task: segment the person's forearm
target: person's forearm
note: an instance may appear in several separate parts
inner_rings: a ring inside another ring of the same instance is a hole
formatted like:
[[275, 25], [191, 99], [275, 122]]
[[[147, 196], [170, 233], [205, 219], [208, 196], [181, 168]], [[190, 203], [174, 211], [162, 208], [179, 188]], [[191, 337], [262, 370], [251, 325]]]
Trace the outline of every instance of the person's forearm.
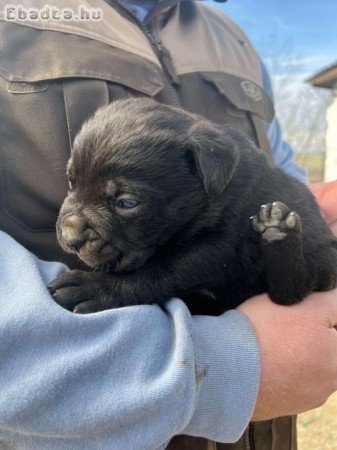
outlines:
[[63, 269], [60, 265], [40, 262], [6, 235], [0, 233], [1, 309], [0, 323], [1, 359], [0, 382], [0, 439], [14, 442], [18, 448], [44, 449], [66, 447], [76, 449], [95, 448], [160, 448], [174, 435], [180, 433], [203, 436], [215, 440], [230, 442], [237, 440], [245, 429], [254, 408], [259, 382], [259, 353], [255, 336], [248, 321], [238, 311], [231, 311], [220, 317], [191, 317], [185, 305], [178, 299], [167, 302], [165, 311], [157, 306], [137, 306], [87, 315], [77, 315], [63, 309], [52, 300], [45, 286]]

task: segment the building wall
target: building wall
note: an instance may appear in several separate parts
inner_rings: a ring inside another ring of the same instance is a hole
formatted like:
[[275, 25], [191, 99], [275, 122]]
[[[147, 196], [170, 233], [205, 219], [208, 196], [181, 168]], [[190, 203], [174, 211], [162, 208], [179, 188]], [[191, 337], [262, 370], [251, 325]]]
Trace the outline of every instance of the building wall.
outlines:
[[327, 110], [327, 121], [326, 144], [326, 153], [325, 168], [324, 181], [331, 181], [337, 179], [337, 96], [335, 95], [331, 104]]

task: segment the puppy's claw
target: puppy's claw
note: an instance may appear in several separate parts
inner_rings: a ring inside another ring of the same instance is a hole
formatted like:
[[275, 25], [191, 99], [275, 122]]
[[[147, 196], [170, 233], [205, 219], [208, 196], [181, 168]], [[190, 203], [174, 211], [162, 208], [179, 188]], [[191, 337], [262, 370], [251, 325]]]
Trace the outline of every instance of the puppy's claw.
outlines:
[[253, 228], [256, 232], [262, 233], [265, 231], [266, 227], [261, 221], [260, 223], [258, 216], [252, 216], [250, 218]]
[[89, 300], [81, 303], [80, 303], [73, 308], [73, 313], [80, 314], [84, 314], [95, 313], [102, 310], [95, 300]]
[[299, 218], [298, 216], [295, 212], [291, 212], [287, 217], [286, 219], [286, 223], [287, 227], [291, 229], [295, 228], [295, 227], [297, 223]]
[[270, 217], [275, 220], [279, 221], [282, 220], [282, 219], [284, 215], [284, 211], [281, 210], [284, 209], [280, 207], [280, 203], [278, 202], [274, 202], [272, 205], [270, 213]]
[[260, 220], [263, 221], [267, 220], [267, 219], [269, 216], [270, 206], [272, 205], [268, 204], [265, 204], [261, 206], [260, 213]]

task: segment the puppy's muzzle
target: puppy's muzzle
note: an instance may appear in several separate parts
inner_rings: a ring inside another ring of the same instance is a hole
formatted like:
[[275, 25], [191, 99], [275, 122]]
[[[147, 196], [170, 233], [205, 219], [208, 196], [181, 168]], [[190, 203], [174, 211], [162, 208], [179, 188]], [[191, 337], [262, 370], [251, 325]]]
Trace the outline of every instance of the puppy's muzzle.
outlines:
[[107, 265], [111, 271], [118, 272], [125, 272], [134, 270], [142, 266], [154, 252], [154, 248], [139, 251], [135, 250], [121, 253], [111, 242], [104, 239], [87, 222], [86, 217], [78, 213], [68, 213], [60, 216], [57, 225], [57, 234], [59, 242], [63, 249], [69, 253], [75, 253], [87, 265], [92, 268], [98, 268], [102, 266]]
[[82, 261], [90, 267], [95, 268], [107, 264], [118, 264], [122, 254], [107, 241], [100, 236], [93, 228], [89, 226], [84, 216], [74, 213], [69, 213], [59, 217], [57, 225], [57, 233], [60, 244], [64, 250], [70, 253], [76, 253]]
[[85, 221], [79, 216], [74, 214], [68, 214], [62, 218], [59, 229], [60, 233], [60, 237], [69, 249], [78, 252], [86, 241], [84, 234], [86, 227]]

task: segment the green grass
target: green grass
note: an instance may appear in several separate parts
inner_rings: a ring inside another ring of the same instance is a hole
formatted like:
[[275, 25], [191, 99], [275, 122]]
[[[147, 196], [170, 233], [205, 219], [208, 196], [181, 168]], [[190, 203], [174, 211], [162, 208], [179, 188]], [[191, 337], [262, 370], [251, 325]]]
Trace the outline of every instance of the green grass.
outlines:
[[323, 180], [324, 173], [324, 169], [325, 155], [320, 153], [318, 154], [302, 154], [296, 154], [296, 162], [308, 170], [309, 181], [312, 183], [319, 182]]

